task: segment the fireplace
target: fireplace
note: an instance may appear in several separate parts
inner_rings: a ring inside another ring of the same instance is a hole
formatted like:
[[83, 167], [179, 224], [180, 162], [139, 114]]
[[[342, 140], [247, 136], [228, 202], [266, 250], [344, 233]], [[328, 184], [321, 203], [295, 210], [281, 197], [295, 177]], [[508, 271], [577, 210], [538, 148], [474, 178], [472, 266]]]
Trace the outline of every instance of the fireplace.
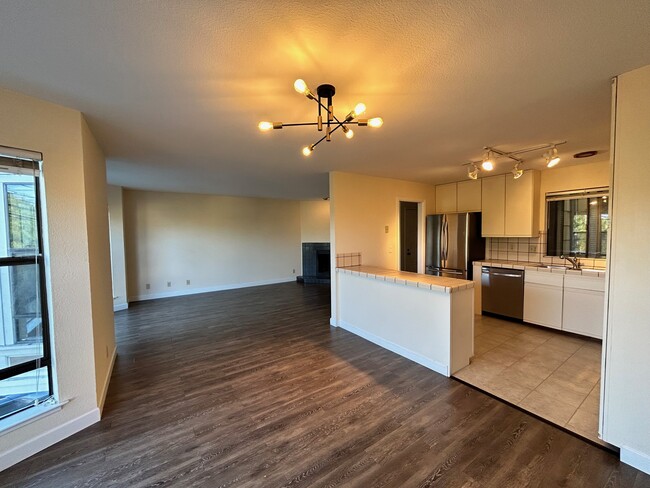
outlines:
[[303, 282], [308, 284], [321, 283], [329, 284], [331, 276], [330, 271], [331, 264], [330, 261], [330, 243], [302, 243], [302, 275], [301, 277]]

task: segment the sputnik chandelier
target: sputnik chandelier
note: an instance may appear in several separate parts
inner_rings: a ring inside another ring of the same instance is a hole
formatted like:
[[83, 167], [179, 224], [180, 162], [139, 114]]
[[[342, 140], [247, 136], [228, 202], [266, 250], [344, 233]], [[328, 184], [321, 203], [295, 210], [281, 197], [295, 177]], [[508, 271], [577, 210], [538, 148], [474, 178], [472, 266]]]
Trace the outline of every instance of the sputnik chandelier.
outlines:
[[[299, 79], [294, 82], [294, 87], [297, 92], [304, 95], [309, 99], [315, 101], [318, 105], [318, 116], [316, 122], [291, 123], [273, 122], [262, 121], [257, 125], [261, 131], [268, 131], [272, 129], [282, 129], [283, 127], [300, 126], [317, 126], [317, 131], [322, 132], [325, 128], [325, 135], [313, 144], [303, 147], [302, 152], [303, 156], [308, 156], [313, 152], [314, 148], [324, 140], [330, 143], [332, 134], [340, 128], [349, 140], [354, 136], [354, 131], [348, 125], [366, 126], [377, 128], [383, 126], [383, 119], [379, 117], [365, 119], [357, 118], [365, 112], [366, 106], [362, 103], [358, 103], [353, 110], [348, 113], [343, 120], [339, 120], [334, 114], [332, 99], [335, 94], [335, 86], [328, 84], [318, 85], [315, 96], [303, 79]], [[322, 110], [327, 112], [325, 123], [323, 121]], [[327, 102], [327, 107], [323, 102], [324, 98]]]
[[483, 170], [488, 172], [493, 170], [495, 166], [495, 160], [498, 158], [507, 158], [516, 163], [511, 171], [515, 180], [523, 175], [523, 169], [520, 168], [524, 164], [524, 160], [517, 156], [525, 153], [546, 150], [544, 154], [545, 161], [548, 168], [552, 168], [560, 162], [556, 146], [565, 144], [568, 141], [562, 141], [557, 143], [545, 144], [508, 152], [487, 146], [483, 148], [485, 152], [482, 161], [471, 161], [465, 164], [468, 168], [468, 178], [475, 180], [478, 178], [479, 171]]

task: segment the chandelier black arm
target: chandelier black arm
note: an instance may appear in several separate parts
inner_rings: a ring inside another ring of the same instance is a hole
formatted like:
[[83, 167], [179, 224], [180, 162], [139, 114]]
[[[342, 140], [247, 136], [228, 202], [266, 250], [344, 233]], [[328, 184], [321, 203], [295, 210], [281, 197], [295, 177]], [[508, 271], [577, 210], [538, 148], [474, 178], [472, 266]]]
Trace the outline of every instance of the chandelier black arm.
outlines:
[[[330, 135], [345, 124], [358, 124], [358, 122], [339, 122], [336, 126], [335, 128], [330, 131]], [[324, 136], [315, 143], [312, 145], [312, 149], [314, 148], [325, 139], [326, 139], [327, 135], [327, 134]]]
[[[329, 113], [329, 108], [324, 105], [317, 99], [313, 99], [315, 102], [327, 112]], [[332, 116], [334, 119], [339, 124], [343, 123], [341, 122], [340, 122], [336, 116], [332, 112]]]
[[[318, 125], [317, 122], [307, 122], [303, 123], [283, 123], [282, 125], [283, 127], [296, 126], [311, 126]], [[338, 122], [338, 124], [343, 125], [358, 125], [357, 121], [344, 121], [342, 122]], [[334, 128], [332, 131], [333, 132]]]

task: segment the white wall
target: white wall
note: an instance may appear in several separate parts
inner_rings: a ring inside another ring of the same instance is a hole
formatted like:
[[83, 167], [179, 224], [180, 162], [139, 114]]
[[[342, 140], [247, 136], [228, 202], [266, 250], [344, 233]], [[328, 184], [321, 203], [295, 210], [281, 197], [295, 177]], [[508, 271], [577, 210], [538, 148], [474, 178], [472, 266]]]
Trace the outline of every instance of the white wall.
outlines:
[[648, 160], [650, 149], [650, 66], [618, 76], [618, 89], [616, 97], [615, 140], [613, 175], [611, 249], [608, 270], [608, 303], [602, 413], [603, 439], [621, 448], [621, 459], [650, 473], [650, 310], [648, 270], [646, 259], [650, 237], [650, 219], [648, 186], [650, 179], [650, 167]]
[[124, 241], [123, 208], [123, 203], [122, 188], [108, 185], [108, 203], [110, 220], [111, 265], [113, 285], [113, 306], [115, 311], [122, 310], [128, 308], [126, 278], [126, 267]]
[[116, 351], [112, 292], [107, 193], [105, 158], [83, 116], [81, 120], [87, 232], [91, 295], [97, 403], [102, 410], [110, 380]]
[[299, 271], [301, 259], [300, 202], [296, 201], [128, 190], [124, 189], [124, 215], [127, 270], [127, 285], [130, 301], [294, 280]]
[[[87, 213], [86, 185], [90, 183], [94, 189], [102, 186], [95, 176], [84, 175], [83, 120], [79, 112], [0, 88], [0, 144], [42, 152], [44, 157], [43, 174], [45, 190], [46, 256], [50, 285], [48, 295], [53, 334], [53, 347], [56, 360], [56, 389], [61, 400], [71, 400], [59, 411], [0, 435], [0, 468], [17, 461], [99, 419], [94, 354], [93, 305], [91, 293], [91, 262], [99, 256], [89, 253], [90, 240], [97, 243], [101, 240], [101, 224], [89, 234], [87, 218], [95, 213]], [[96, 288], [101, 291], [102, 276], [96, 276]], [[110, 274], [103, 277], [110, 289]], [[43, 435], [37, 442], [31, 442]]]
[[[335, 268], [336, 254], [357, 252], [361, 252], [362, 263], [392, 269], [399, 269], [399, 201], [415, 201], [422, 202], [420, 251], [422, 268], [424, 264], [425, 216], [435, 211], [435, 186], [401, 180], [366, 176], [348, 173], [332, 172], [330, 176], [330, 229], [332, 269]], [[336, 324], [336, 297], [335, 282], [332, 281], [332, 323]]]
[[306, 200], [300, 202], [301, 241], [302, 242], [330, 242], [330, 202], [321, 199], [319, 200]]

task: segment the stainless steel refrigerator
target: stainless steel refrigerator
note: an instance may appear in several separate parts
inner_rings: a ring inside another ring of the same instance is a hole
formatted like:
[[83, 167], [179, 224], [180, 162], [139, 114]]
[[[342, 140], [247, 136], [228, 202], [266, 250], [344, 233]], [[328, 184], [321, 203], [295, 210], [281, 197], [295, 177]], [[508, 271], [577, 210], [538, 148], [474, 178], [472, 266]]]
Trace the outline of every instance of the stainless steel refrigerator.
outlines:
[[428, 215], [426, 221], [426, 274], [473, 280], [472, 265], [473, 261], [485, 259], [485, 240], [481, 235], [481, 213], [473, 213], [445, 214]]

